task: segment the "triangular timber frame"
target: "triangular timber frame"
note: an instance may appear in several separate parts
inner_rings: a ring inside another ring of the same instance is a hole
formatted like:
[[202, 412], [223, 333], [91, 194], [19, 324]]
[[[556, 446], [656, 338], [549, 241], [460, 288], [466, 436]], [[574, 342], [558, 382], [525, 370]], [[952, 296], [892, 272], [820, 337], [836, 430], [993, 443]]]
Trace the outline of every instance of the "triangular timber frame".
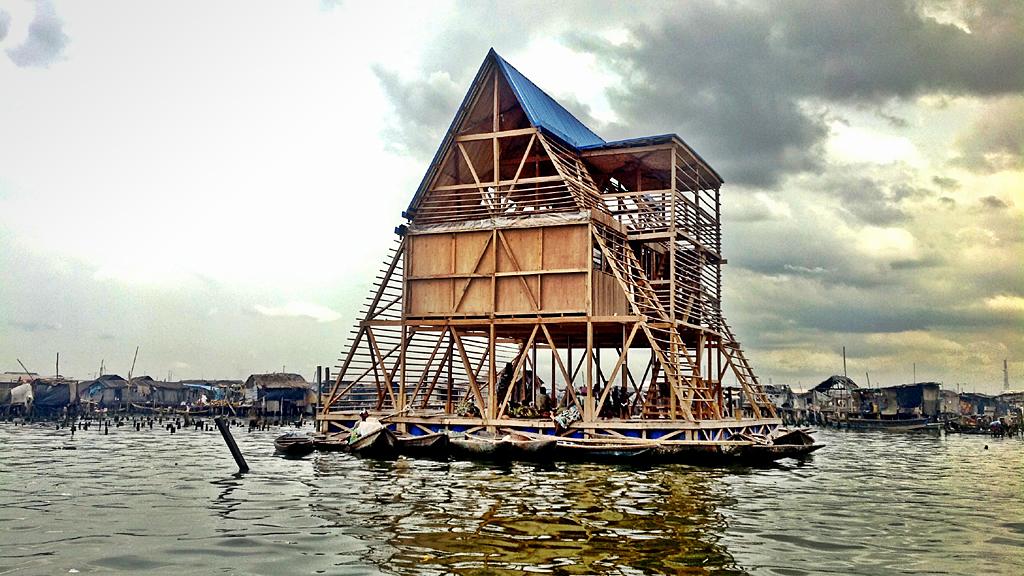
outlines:
[[[487, 56], [406, 213], [407, 223], [384, 263], [319, 416], [324, 429], [347, 429], [363, 409], [386, 415], [404, 431], [512, 429], [551, 433], [723, 442], [738, 434], [768, 434], [780, 423], [721, 311], [720, 176], [674, 134], [607, 144], [491, 50]], [[579, 410], [578, 421], [559, 427], [530, 407], [537, 403]], [[742, 400], [724, 397], [722, 382], [730, 373], [740, 387]], [[548, 399], [540, 399], [540, 379], [547, 376]]]

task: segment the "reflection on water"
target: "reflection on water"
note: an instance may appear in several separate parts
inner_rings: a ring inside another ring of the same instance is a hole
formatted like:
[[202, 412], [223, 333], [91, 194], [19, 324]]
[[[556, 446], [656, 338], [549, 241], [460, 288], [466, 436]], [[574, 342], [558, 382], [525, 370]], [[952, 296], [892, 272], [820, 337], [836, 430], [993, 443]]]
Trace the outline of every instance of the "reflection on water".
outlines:
[[[53, 429], [0, 425], [0, 574], [132, 572], [160, 574], [174, 572], [266, 574], [519, 574], [525, 572], [560, 574], [744, 574], [892, 573], [1019, 574], [1024, 562], [1024, 482], [1021, 478], [1024, 442], [973, 437], [823, 432], [818, 435], [830, 445], [809, 462], [766, 469], [708, 469], [672, 465], [650, 469], [574, 464], [493, 466], [464, 462], [362, 460], [332, 452], [294, 461], [273, 457], [272, 433], [234, 432], [253, 472], [235, 477], [232, 461], [217, 432], [111, 429], [109, 436], [81, 431], [74, 440]], [[58, 450], [72, 443], [78, 450]]]

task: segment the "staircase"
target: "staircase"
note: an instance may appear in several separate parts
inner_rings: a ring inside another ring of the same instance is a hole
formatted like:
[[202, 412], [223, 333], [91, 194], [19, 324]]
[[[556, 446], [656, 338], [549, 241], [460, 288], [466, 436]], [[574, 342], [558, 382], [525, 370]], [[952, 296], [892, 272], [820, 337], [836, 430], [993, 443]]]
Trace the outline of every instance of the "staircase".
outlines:
[[775, 418], [777, 414], [773, 403], [764, 392], [738, 341], [733, 334], [730, 326], [721, 318], [721, 324], [727, 340], [722, 345], [722, 349], [729, 363], [733, 367], [735, 375], [743, 390], [749, 399], [755, 417], [760, 418], [766, 416], [762, 411], [767, 411], [767, 417]]

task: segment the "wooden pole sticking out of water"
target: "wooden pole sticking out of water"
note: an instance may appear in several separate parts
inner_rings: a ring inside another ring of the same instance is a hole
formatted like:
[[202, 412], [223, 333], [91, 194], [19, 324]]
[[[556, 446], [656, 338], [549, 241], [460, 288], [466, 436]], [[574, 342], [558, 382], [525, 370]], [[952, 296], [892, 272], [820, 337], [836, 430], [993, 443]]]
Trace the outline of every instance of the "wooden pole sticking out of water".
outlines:
[[322, 366], [317, 366], [316, 375], [317, 396], [315, 412], [314, 413], [314, 430], [318, 432], [319, 430], [317, 419], [319, 415], [321, 403], [322, 381]]
[[227, 423], [226, 424], [224, 416], [218, 416], [213, 419], [239, 468], [239, 473], [249, 472], [249, 468], [231, 433]]

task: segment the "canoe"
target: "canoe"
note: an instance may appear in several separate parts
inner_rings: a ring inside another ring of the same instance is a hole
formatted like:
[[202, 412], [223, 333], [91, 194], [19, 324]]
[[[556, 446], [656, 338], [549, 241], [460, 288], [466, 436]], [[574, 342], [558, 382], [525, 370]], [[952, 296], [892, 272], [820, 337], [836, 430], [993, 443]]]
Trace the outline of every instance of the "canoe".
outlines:
[[314, 447], [316, 451], [331, 452], [348, 452], [350, 448], [348, 440], [349, 436], [346, 434], [322, 434], [313, 438]]
[[780, 445], [776, 444], [770, 444], [764, 445], [756, 444], [754, 445], [746, 446], [737, 452], [737, 456], [741, 461], [748, 462], [772, 462], [786, 458], [792, 458], [801, 459], [824, 447], [824, 444], [811, 444], [807, 445], [787, 444]]
[[773, 443], [777, 445], [814, 445], [814, 439], [806, 429], [796, 429], [794, 430], [786, 431], [774, 438]]
[[300, 458], [309, 454], [314, 451], [314, 443], [313, 439], [306, 435], [292, 433], [288, 433], [275, 439], [274, 443], [276, 451], [286, 457], [291, 458]]
[[394, 444], [398, 453], [406, 456], [426, 458], [435, 458], [448, 456], [449, 436], [444, 432], [439, 432], [421, 435], [398, 434], [388, 431], [393, 437]]
[[467, 435], [449, 438], [450, 451], [453, 456], [471, 459], [478, 459], [504, 461], [535, 461], [548, 459], [552, 457], [557, 446], [557, 440], [553, 438], [529, 438], [517, 435], [508, 435], [498, 438]]
[[876, 418], [851, 418], [837, 423], [840, 427], [844, 426], [849, 429], [854, 430], [862, 429], [877, 430], [900, 431], [910, 431], [928, 428], [929, 418], [922, 417], [920, 418], [894, 418], [890, 419]]
[[395, 435], [383, 427], [381, 427], [349, 443], [349, 451], [353, 453], [361, 456], [377, 458], [394, 458], [397, 454], [396, 446], [394, 441]]
[[586, 444], [567, 440], [557, 441], [557, 455], [562, 459], [577, 461], [621, 462], [647, 460], [655, 455], [654, 447], [648, 444], [634, 443], [614, 443]]

